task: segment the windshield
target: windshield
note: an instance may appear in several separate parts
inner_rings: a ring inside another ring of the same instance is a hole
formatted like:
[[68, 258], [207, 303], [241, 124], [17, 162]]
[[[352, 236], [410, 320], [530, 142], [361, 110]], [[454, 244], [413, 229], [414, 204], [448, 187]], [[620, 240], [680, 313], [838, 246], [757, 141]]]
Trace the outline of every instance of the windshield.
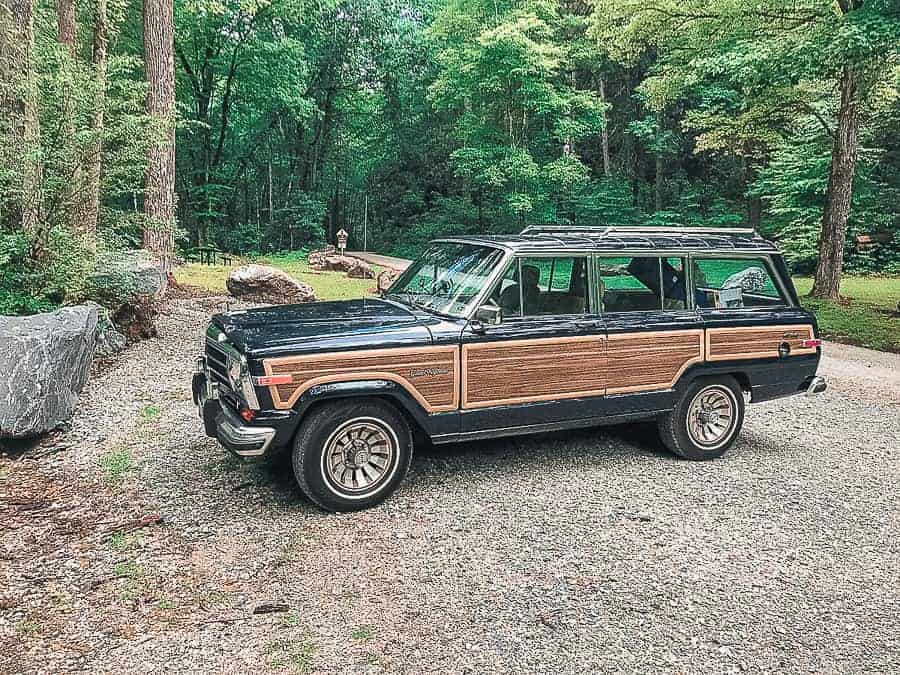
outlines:
[[400, 302], [438, 313], [458, 317], [467, 317], [476, 299], [484, 288], [490, 276], [504, 256], [501, 250], [478, 245], [455, 243], [437, 243], [430, 246], [395, 282], [388, 291], [387, 296]]

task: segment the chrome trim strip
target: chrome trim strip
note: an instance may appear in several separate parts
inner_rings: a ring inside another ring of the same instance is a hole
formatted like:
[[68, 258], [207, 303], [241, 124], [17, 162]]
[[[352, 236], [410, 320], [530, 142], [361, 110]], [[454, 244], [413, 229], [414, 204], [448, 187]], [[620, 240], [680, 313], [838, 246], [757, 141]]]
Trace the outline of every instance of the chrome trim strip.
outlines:
[[652, 418], [671, 410], [667, 409], [650, 409], [643, 411], [596, 417], [520, 426], [465, 432], [436, 435], [430, 437], [431, 442], [435, 444], [455, 443], [464, 441], [556, 431], [612, 425], [627, 421]]

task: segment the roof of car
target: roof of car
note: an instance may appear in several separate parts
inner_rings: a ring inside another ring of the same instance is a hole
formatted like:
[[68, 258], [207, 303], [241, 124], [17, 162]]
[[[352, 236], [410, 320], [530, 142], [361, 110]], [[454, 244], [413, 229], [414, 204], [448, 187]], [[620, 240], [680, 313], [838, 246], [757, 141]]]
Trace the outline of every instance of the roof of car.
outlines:
[[469, 236], [447, 238], [457, 241], [493, 246], [499, 246], [519, 252], [532, 253], [567, 251], [686, 251], [778, 252], [776, 246], [751, 229], [730, 228], [604, 226], [529, 226], [519, 234], [509, 235]]

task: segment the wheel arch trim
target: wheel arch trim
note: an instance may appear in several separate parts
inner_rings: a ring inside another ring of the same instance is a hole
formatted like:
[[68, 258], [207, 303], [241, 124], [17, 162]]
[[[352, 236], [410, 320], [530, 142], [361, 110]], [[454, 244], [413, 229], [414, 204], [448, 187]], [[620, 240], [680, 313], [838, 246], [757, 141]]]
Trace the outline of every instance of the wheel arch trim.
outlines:
[[333, 400], [366, 397], [388, 398], [393, 402], [419, 426], [424, 427], [423, 421], [431, 414], [424, 406], [421, 399], [411, 390], [398, 381], [403, 378], [385, 377], [367, 377], [360, 379], [358, 374], [354, 374], [351, 378], [346, 375], [319, 379], [323, 380], [304, 388], [302, 393], [294, 403], [293, 408], [301, 418], [305, 416], [312, 405]]

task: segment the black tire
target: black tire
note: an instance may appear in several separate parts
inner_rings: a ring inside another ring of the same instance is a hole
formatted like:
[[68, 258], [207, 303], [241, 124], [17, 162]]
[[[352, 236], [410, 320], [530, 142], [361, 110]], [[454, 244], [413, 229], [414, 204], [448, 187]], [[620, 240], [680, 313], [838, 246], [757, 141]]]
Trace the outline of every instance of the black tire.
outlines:
[[[316, 409], [302, 422], [294, 441], [292, 463], [295, 477], [302, 491], [318, 506], [330, 512], [348, 512], [362, 510], [379, 504], [392, 494], [407, 474], [413, 456], [413, 440], [410, 427], [403, 415], [392, 404], [381, 400], [360, 398], [326, 404]], [[357, 460], [357, 452], [361, 453], [365, 460]], [[358, 485], [367, 480], [371, 482], [367, 485]], [[356, 432], [360, 438], [352, 439]]]
[[[719, 458], [731, 447], [743, 424], [745, 407], [742, 391], [737, 382], [730, 376], [698, 378], [687, 385], [673, 410], [659, 418], [658, 427], [661, 438], [666, 447], [681, 458], [697, 461]], [[700, 407], [709, 399], [721, 402], [726, 413], [725, 403], [731, 407], [731, 416], [724, 431], [720, 431], [719, 422], [725, 418], [722, 412], [716, 412], [715, 423], [710, 422], [713, 408], [698, 414], [694, 402]], [[711, 429], [709, 442], [703, 443], [704, 428]], [[689, 429], [689, 422], [692, 418], [700, 428]], [[715, 437], [715, 433], [721, 433], [721, 437]]]

